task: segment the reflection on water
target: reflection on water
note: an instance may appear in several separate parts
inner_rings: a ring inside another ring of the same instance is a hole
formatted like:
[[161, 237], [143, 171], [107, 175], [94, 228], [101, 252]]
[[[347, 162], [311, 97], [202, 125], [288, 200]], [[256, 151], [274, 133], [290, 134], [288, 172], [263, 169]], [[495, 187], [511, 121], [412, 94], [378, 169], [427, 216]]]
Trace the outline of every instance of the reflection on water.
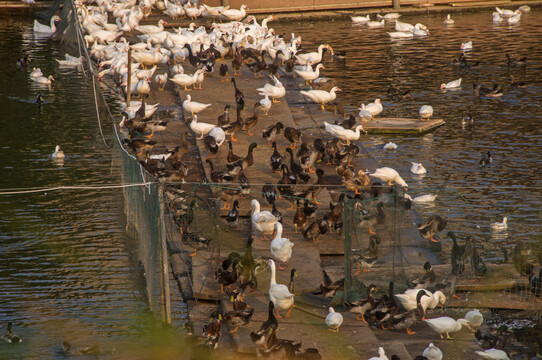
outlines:
[[[22, 337], [23, 343], [15, 345], [0, 343], [0, 359], [41, 359], [62, 358], [62, 342], [67, 341], [78, 347], [98, 345], [102, 353], [113, 353], [109, 358], [137, 358], [148, 355], [146, 347], [157, 343], [161, 349], [172, 343], [171, 334], [156, 329], [151, 319], [142, 289], [137, 257], [134, 246], [125, 236], [122, 212], [122, 193], [116, 189], [88, 191], [78, 190], [0, 196], [0, 335], [5, 333], [7, 322], [12, 320], [15, 333]], [[21, 22], [5, 19], [0, 21], [0, 107], [4, 110], [0, 122], [2, 129], [2, 143], [0, 147], [0, 189], [28, 188], [70, 185], [119, 183], [115, 154], [102, 143], [96, 119], [92, 88], [84, 74], [76, 69], [60, 68], [54, 58], [64, 58], [65, 50], [47, 39], [34, 40], [31, 33], [31, 20]], [[40, 86], [28, 78], [33, 67], [40, 67], [45, 75], [53, 74], [56, 80], [51, 86]], [[56, 162], [51, 156], [57, 144], [67, 153], [63, 162]], [[30, 54], [28, 69], [18, 69], [15, 64], [21, 54]], [[40, 107], [34, 102], [39, 91], [44, 100]]]
[[[311, 52], [321, 43], [328, 43], [336, 50], [347, 50], [346, 60], [337, 60], [325, 55], [323, 75], [338, 79], [342, 90], [338, 98], [352, 114], [357, 114], [357, 107], [380, 98], [384, 106], [383, 117], [418, 117], [418, 109], [426, 103], [434, 108], [434, 117], [445, 119], [446, 125], [421, 137], [368, 135], [361, 141], [380, 164], [397, 169], [409, 185], [412, 197], [429, 193], [439, 194], [435, 207], [430, 208], [414, 205], [423, 216], [435, 213], [448, 217], [448, 228], [456, 232], [461, 239], [470, 234], [483, 241], [491, 239], [490, 224], [509, 216], [509, 234], [505, 245], [510, 249], [518, 239], [528, 240], [542, 231], [540, 212], [542, 201], [542, 156], [542, 129], [537, 123], [542, 117], [542, 54], [539, 49], [542, 38], [542, 30], [539, 23], [540, 10], [522, 16], [520, 23], [509, 26], [505, 23], [493, 24], [490, 10], [477, 13], [456, 13], [453, 26], [444, 26], [445, 14], [402, 15], [400, 20], [411, 24], [422, 23], [430, 29], [430, 36], [421, 38], [392, 40], [387, 32], [395, 31], [393, 22], [388, 22], [383, 29], [373, 29], [341, 20], [303, 24], [299, 23], [273, 24], [276, 33], [301, 35], [304, 49]], [[502, 97], [474, 97], [473, 84], [481, 84], [489, 88], [499, 83], [505, 91]], [[473, 49], [465, 54], [467, 66], [453, 66], [453, 60], [459, 58], [461, 42], [473, 41]], [[440, 91], [440, 85], [462, 77], [462, 87], [453, 91]], [[422, 162], [428, 173], [422, 177], [410, 173], [411, 162]], [[481, 155], [490, 150], [495, 162], [484, 168], [479, 165]], [[527, 55], [527, 66], [508, 65], [507, 52], [515, 60]], [[382, 146], [391, 141], [398, 145], [397, 151], [385, 151]], [[462, 119], [470, 113], [473, 119], [472, 125], [462, 126]], [[489, 246], [484, 250], [487, 257], [500, 255]], [[411, 97], [389, 96], [409, 90]]]

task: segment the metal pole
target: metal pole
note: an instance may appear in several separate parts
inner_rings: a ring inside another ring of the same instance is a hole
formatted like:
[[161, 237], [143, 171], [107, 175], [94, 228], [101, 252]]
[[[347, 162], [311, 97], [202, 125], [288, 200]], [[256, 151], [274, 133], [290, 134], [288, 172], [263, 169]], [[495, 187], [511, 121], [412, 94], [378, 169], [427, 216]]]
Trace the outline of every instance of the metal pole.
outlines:
[[166, 325], [171, 326], [171, 308], [170, 299], [169, 276], [169, 260], [167, 248], [166, 237], [165, 212], [164, 199], [164, 185], [162, 182], [158, 188], [159, 193], [160, 221], [160, 242], [161, 250], [162, 280], [162, 305], [163, 311], [162, 318]]
[[128, 55], [127, 70], [128, 68], [126, 93], [127, 94], [126, 99], [127, 104], [128, 108], [130, 106], [131, 94], [131, 48], [129, 48], [128, 51]]
[[400, 8], [400, 0], [394, 0], [392, 1], [393, 5], [393, 9], [395, 10], [399, 10]]

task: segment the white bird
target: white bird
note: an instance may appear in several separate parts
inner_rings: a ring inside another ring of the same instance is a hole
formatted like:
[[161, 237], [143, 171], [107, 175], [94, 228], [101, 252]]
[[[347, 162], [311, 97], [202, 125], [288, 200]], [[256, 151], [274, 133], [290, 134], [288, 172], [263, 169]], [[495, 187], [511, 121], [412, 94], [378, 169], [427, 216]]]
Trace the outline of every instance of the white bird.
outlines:
[[383, 27], [385, 24], [385, 20], [383, 19], [380, 21], [369, 21], [365, 24], [367, 24], [367, 27], [372, 28]]
[[389, 186], [391, 186], [393, 181], [395, 182], [399, 185], [404, 187], [408, 187], [407, 183], [404, 181], [397, 171], [391, 168], [387, 167], [383, 167], [375, 170], [374, 174], [370, 174], [370, 176], [375, 177], [383, 181], [387, 181]]
[[[442, 306], [446, 303], [446, 297], [442, 291], [438, 290], [433, 293], [427, 290], [424, 290], [428, 296], [423, 296], [420, 303], [424, 310], [436, 308], [439, 304]], [[422, 289], [408, 289], [402, 294], [396, 294], [395, 296], [401, 304], [407, 311], [416, 309], [417, 305], [416, 300], [417, 295], [419, 291], [422, 291]]]
[[163, 74], [159, 74], [155, 76], [155, 81], [158, 85], [158, 87], [159, 91], [163, 91], [167, 82], [168, 78], [168, 74], [167, 72]]
[[358, 110], [364, 110], [368, 111], [372, 114], [372, 118], [373, 117], [379, 114], [383, 111], [383, 107], [380, 99], [375, 99], [373, 103], [368, 103], [367, 105], [361, 104], [361, 106]]
[[367, 16], [350, 16], [353, 23], [357, 23], [360, 24], [365, 23], [369, 21], [370, 21], [370, 19], [369, 15], [365, 15]]
[[441, 90], [446, 89], [455, 89], [460, 87], [461, 86], [462, 78], [460, 78], [447, 83], [442, 83], [440, 87]]
[[204, 71], [201, 69], [197, 69], [194, 74], [190, 75], [191, 74], [178, 74], [171, 78], [169, 80], [180, 86], [183, 86], [185, 91], [191, 91], [186, 87], [189, 86], [194, 85], [198, 79], [198, 75]]
[[320, 65], [319, 63], [314, 71], [313, 72], [312, 67], [309, 71], [294, 70], [294, 72], [304, 79], [306, 83], [307, 84], [318, 78], [320, 75], [319, 70], [321, 69], [325, 69], [324, 65], [320, 63]]
[[248, 6], [243, 4], [240, 8], [239, 10], [235, 9], [225, 9], [223, 8], [218, 10], [223, 17], [230, 21], [239, 21], [246, 17], [246, 11], [244, 10], [248, 9]]
[[188, 113], [188, 112], [192, 114], [193, 115], [198, 113], [204, 110], [212, 105], [213, 104], [206, 104], [194, 101], [191, 100], [191, 96], [187, 94], [185, 102], [184, 100], [183, 103], [183, 110]]
[[411, 162], [412, 165], [410, 170], [411, 172], [412, 173], [418, 175], [426, 174], [427, 172], [427, 171], [423, 166], [421, 163]]
[[433, 114], [433, 107], [429, 105], [424, 105], [420, 108], [419, 112], [420, 118], [422, 122], [425, 118], [428, 122], [430, 119]]
[[467, 41], [469, 42], [463, 43], [461, 44], [460, 47], [461, 50], [472, 50], [473, 46], [473, 42], [471, 41]]
[[280, 102], [277, 98], [281, 98], [285, 96], [286, 90], [280, 81], [274, 76], [273, 75], [273, 79], [275, 83], [274, 85], [267, 83], [265, 84], [263, 88], [258, 88], [257, 90], [259, 95], [263, 96], [267, 95], [272, 98], [272, 102], [276, 103]]
[[165, 30], [163, 25], [168, 23], [164, 19], [160, 19], [158, 23], [158, 26], [152, 25], [139, 25], [135, 27], [135, 30], [145, 34], [156, 34], [161, 32]]
[[268, 115], [268, 111], [269, 111], [272, 105], [272, 103], [270, 99], [268, 94], [265, 94], [265, 97], [259, 101], [260, 105], [260, 109], [266, 114], [264, 115]]
[[201, 134], [200, 135], [199, 139], [203, 139], [204, 135], [208, 134], [216, 125], [211, 124], [197, 121], [197, 115], [194, 115], [192, 120], [190, 124], [190, 127], [194, 133], [199, 134]]
[[381, 347], [379, 347], [378, 350], [378, 357], [372, 357], [368, 360], [389, 360], [389, 359], [386, 355], [384, 349]]
[[297, 58], [297, 63], [301, 65], [307, 65], [310, 61], [312, 65], [321, 62], [323, 54], [324, 49], [330, 50], [330, 49], [329, 45], [325, 44], [320, 44], [317, 52], [313, 52], [302, 54], [295, 55], [296, 60]]
[[218, 146], [222, 145], [225, 140], [226, 136], [225, 132], [221, 127], [217, 126], [213, 127], [209, 133], [209, 136], [211, 136], [215, 138], [217, 146]]
[[397, 19], [402, 15], [398, 13], [389, 13], [384, 15], [376, 14], [377, 18], [387, 20], [395, 20]]
[[259, 202], [254, 198], [251, 202], [252, 213], [251, 218], [253, 226], [258, 230], [263, 233], [265, 240], [266, 238], [265, 234], [270, 235], [274, 232], [275, 224], [277, 222], [277, 218], [269, 211], [265, 210], [266, 211], [260, 211], [260, 206]]
[[34, 20], [33, 29], [34, 33], [36, 33], [40, 35], [50, 35], [54, 34], [56, 30], [56, 26], [55, 23], [56, 21], [60, 21], [60, 17], [57, 15], [55, 15], [51, 17], [50, 22], [50, 26], [45, 25], [40, 23], [36, 20]]
[[150, 85], [150, 80], [147, 76], [146, 78], [140, 80], [136, 83], [135, 88], [135, 92], [139, 95], [141, 96], [150, 94], [151, 90]]
[[442, 360], [443, 356], [442, 351], [432, 343], [430, 343], [427, 348], [423, 351], [423, 356], [427, 357], [428, 360]]
[[452, 19], [450, 14], [449, 13], [444, 21], [445, 26], [446, 25], [450, 25], [454, 24], [455, 21]]
[[277, 318], [282, 318], [278, 312], [279, 308], [283, 310], [289, 309], [285, 317], [288, 318], [292, 309], [294, 305], [294, 294], [291, 293], [286, 285], [276, 283], [276, 271], [275, 264], [274, 260], [270, 259], [269, 258], [268, 262], [271, 272], [270, 286], [268, 294], [270, 299], [273, 303], [275, 307], [277, 315]]
[[300, 93], [308, 97], [314, 101], [315, 102], [321, 105], [321, 109], [323, 110], [325, 109], [323, 104], [333, 101], [336, 99], [336, 92], [338, 91], [342, 91], [339, 87], [335, 86], [328, 92], [324, 90], [316, 90], [300, 91]]
[[64, 153], [59, 145], [57, 145], [53, 154], [51, 155], [53, 159], [63, 159], [65, 158], [65, 154]]
[[31, 78], [35, 78], [38, 77], [43, 76], [43, 74], [40, 68], [33, 68], [33, 70], [30, 75]]
[[494, 23], [498, 23], [504, 20], [498, 12], [493, 12], [492, 15], [492, 20]]
[[364, 109], [361, 109], [358, 114], [359, 119], [360, 117], [361, 123], [366, 122], [373, 120], [373, 116], [372, 113]]
[[157, 68], [157, 64], [150, 69], [139, 69], [135, 70], [135, 74], [137, 78], [141, 80], [142, 79], [147, 78], [145, 77], [152, 78]]
[[411, 32], [414, 27], [414, 25], [396, 20], [395, 23], [395, 29], [396, 31], [405, 32]]
[[55, 80], [53, 76], [51, 75], [47, 76], [49, 77], [42, 76], [34, 77], [30, 78], [35, 82], [41, 84], [51, 85], [53, 80]]
[[437, 196], [438, 195], [430, 194], [425, 194], [427, 195], [422, 195], [411, 199], [412, 202], [415, 203], [430, 203], [434, 202]]
[[359, 139], [361, 134], [360, 130], [361, 131], [365, 132], [362, 125], [358, 125], [355, 130], [346, 129], [339, 125], [334, 125], [324, 122], [325, 130], [333, 136], [347, 142], [347, 145], [349, 145], [351, 141], [355, 141]]
[[395, 144], [396, 143], [390, 142], [388, 143], [383, 146], [383, 150], [395, 150], [399, 147]]
[[503, 19], [507, 19], [515, 15], [516, 14], [521, 14], [521, 10], [518, 9], [514, 11], [506, 9], [500, 9], [499, 7], [495, 7], [496, 11], [500, 14]]
[[457, 332], [461, 330], [462, 326], [466, 326], [469, 328], [471, 328], [467, 320], [462, 318], [456, 320], [452, 318], [448, 317], [437, 317], [439, 318], [427, 319], [423, 320], [436, 332], [440, 334], [441, 339], [445, 339], [444, 338], [443, 334], [446, 334], [446, 339], [454, 339], [448, 334], [450, 333]]
[[66, 53], [65, 56], [65, 60], [62, 60], [56, 59], [60, 66], [77, 66], [82, 65], [84, 61], [86, 61], [84, 57], [83, 56], [79, 57], [73, 57]]
[[409, 39], [414, 37], [414, 34], [411, 32], [395, 31], [397, 32], [388, 32], [388, 35], [393, 39]]
[[472, 327], [477, 328], [481, 326], [483, 322], [484, 319], [482, 314], [481, 313], [477, 308], [466, 313], [464, 317], [469, 323]]
[[338, 332], [339, 332], [339, 329], [343, 322], [343, 317], [341, 313], [337, 312], [335, 312], [333, 308], [329, 306], [329, 312], [327, 316], [326, 317], [326, 322], [329, 331]]
[[502, 222], [496, 222], [491, 224], [491, 230], [494, 232], [500, 232], [508, 230], [507, 217], [503, 217], [503, 218]]
[[492, 348], [482, 351], [476, 351], [476, 354], [480, 355], [482, 357], [487, 359], [498, 360], [510, 360], [508, 356], [504, 351]]
[[521, 19], [521, 12], [512, 16], [507, 19], [508, 24], [510, 24], [519, 23]]
[[[275, 238], [271, 242], [270, 247], [270, 251], [273, 257], [279, 261], [283, 263], [287, 262], [291, 258], [292, 254], [292, 249], [295, 244], [288, 239], [282, 237], [283, 228], [281, 223], [277, 221], [274, 225], [276, 232]], [[280, 263], [279, 266], [280, 269]]]
[[411, 29], [412, 34], [415, 36], [421, 37], [429, 35], [430, 32], [425, 25], [418, 23]]

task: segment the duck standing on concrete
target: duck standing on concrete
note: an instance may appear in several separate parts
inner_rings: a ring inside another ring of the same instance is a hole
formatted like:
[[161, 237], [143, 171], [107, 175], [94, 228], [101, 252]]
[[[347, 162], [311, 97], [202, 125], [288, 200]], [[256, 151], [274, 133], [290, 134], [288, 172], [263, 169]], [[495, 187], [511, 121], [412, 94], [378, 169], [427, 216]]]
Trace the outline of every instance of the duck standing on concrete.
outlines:
[[423, 238], [428, 239], [432, 242], [440, 242], [434, 239], [434, 235], [446, 228], [447, 222], [445, 219], [438, 215], [430, 215], [423, 224], [418, 227], [419, 233]]

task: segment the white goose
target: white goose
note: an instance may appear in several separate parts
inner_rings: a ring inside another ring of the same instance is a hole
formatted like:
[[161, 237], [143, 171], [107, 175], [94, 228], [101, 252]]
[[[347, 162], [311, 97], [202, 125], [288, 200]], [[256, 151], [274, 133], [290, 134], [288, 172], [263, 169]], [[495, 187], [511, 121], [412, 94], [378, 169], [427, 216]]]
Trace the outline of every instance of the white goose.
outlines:
[[[283, 263], [287, 262], [291, 258], [292, 254], [292, 249], [295, 244], [288, 239], [282, 237], [283, 228], [281, 223], [277, 221], [274, 225], [276, 232], [275, 238], [271, 241], [270, 248], [271, 253], [274, 258]], [[280, 263], [279, 268], [280, 270]]]
[[273, 303], [275, 307], [277, 315], [277, 318], [282, 318], [278, 311], [279, 308], [283, 310], [289, 309], [286, 315], [287, 319], [290, 315], [291, 310], [294, 306], [294, 294], [291, 293], [286, 285], [276, 283], [276, 273], [275, 262], [271, 259], [269, 259], [268, 262], [271, 272], [270, 286], [268, 294], [270, 299]]
[[383, 167], [375, 170], [374, 174], [370, 174], [370, 176], [375, 177], [383, 181], [387, 181], [390, 186], [392, 182], [396, 182], [399, 185], [405, 187], [409, 187], [406, 183], [402, 178], [397, 171], [391, 168], [387, 167]]
[[197, 115], [194, 115], [190, 124], [190, 127], [194, 133], [198, 134], [200, 135], [199, 139], [203, 139], [204, 135], [208, 134], [216, 125], [211, 124], [197, 121]]
[[443, 356], [443, 354], [441, 350], [432, 343], [431, 342], [425, 350], [424, 350], [422, 355], [426, 357], [429, 360], [442, 360]]
[[429, 121], [430, 119], [433, 114], [433, 110], [432, 106], [428, 105], [424, 105], [420, 108], [419, 113], [421, 121], [425, 120]]
[[265, 235], [271, 235], [274, 231], [274, 227], [277, 220], [275, 216], [271, 212], [267, 211], [260, 211], [260, 206], [259, 202], [254, 198], [251, 202], [252, 213], [251, 220], [254, 227], [258, 230], [263, 233], [265, 239], [267, 239]]
[[370, 21], [370, 19], [369, 15], [365, 15], [367, 16], [350, 16], [353, 23], [360, 24], [366, 23], [366, 22]]
[[[424, 290], [428, 296], [422, 296], [420, 303], [424, 310], [428, 309], [432, 309], [436, 308], [439, 304], [444, 305], [447, 299], [444, 293], [440, 290], [433, 293], [427, 290]], [[401, 304], [407, 311], [411, 310], [416, 309], [416, 297], [419, 291], [423, 291], [420, 289], [410, 289], [401, 294], [394, 295]]]
[[160, 19], [158, 23], [158, 26], [152, 25], [139, 25], [135, 27], [135, 30], [145, 34], [155, 34], [164, 31], [164, 24], [167, 24], [166, 20]]
[[367, 105], [361, 104], [361, 106], [358, 110], [365, 110], [371, 113], [372, 117], [372, 119], [383, 111], [383, 107], [380, 99], [374, 99], [376, 100], [372, 103], [368, 103]]
[[277, 98], [281, 98], [285, 96], [286, 90], [280, 81], [274, 76], [273, 75], [273, 79], [275, 83], [275, 85], [269, 84], [270, 83], [265, 84], [263, 88], [258, 88], [257, 90], [259, 95], [263, 96], [267, 95], [272, 98], [273, 103], [277, 103], [280, 102]]
[[50, 156], [54, 159], [63, 159], [65, 158], [65, 154], [64, 153], [59, 145], [56, 145], [54, 153]]
[[243, 19], [247, 15], [245, 10], [247, 10], [248, 6], [243, 4], [240, 8], [239, 10], [235, 9], [227, 9], [223, 8], [218, 10], [220, 14], [223, 17], [230, 21], [239, 21]]
[[36, 33], [40, 35], [51, 35], [55, 33], [56, 31], [56, 27], [55, 23], [56, 21], [60, 21], [60, 17], [58, 15], [54, 15], [53, 17], [52, 15], [50, 22], [50, 26], [45, 25], [40, 23], [36, 20], [34, 20], [33, 29], [34, 33]]
[[300, 93], [308, 97], [314, 101], [315, 102], [321, 105], [321, 109], [323, 110], [325, 109], [323, 104], [333, 101], [336, 99], [336, 92], [338, 91], [342, 91], [341, 89], [336, 86], [329, 91], [329, 92], [322, 90], [315, 90], [301, 91]]
[[343, 317], [341, 313], [337, 312], [332, 308], [334, 307], [329, 307], [329, 312], [327, 316], [326, 317], [326, 322], [329, 331], [338, 332], [339, 332], [339, 327], [342, 325], [343, 321]]
[[461, 87], [462, 78], [460, 78], [447, 83], [442, 83], [440, 87], [441, 90], [450, 89], [456, 89], [460, 87]]
[[320, 63], [321, 64], [318, 64], [316, 68], [313, 72], [311, 67], [311, 69], [306, 71], [294, 70], [294, 72], [304, 79], [307, 85], [314, 80], [318, 78], [320, 74], [319, 71], [321, 69], [325, 69], [324, 65]]
[[346, 129], [339, 125], [334, 125], [324, 122], [325, 130], [333, 136], [347, 142], [347, 145], [349, 145], [351, 141], [355, 141], [359, 139], [361, 134], [360, 131], [366, 132], [365, 131], [362, 125], [358, 125], [355, 129], [355, 131], [348, 129]]
[[186, 99], [183, 103], [183, 109], [185, 112], [189, 112], [193, 115], [202, 111], [211, 106], [213, 104], [205, 104], [191, 100], [191, 96], [187, 94]]
[[502, 350], [492, 348], [482, 351], [476, 351], [476, 355], [477, 354], [486, 359], [499, 360], [510, 360], [506, 352]]
[[304, 54], [295, 55], [296, 60], [297, 58], [297, 63], [301, 65], [306, 65], [309, 61], [313, 64], [315, 64], [321, 62], [324, 48], [330, 50], [330, 46], [326, 44], [322, 44], [318, 46], [318, 51]]
[[437, 317], [439, 318], [427, 319], [423, 320], [436, 332], [440, 334], [441, 339], [445, 339], [444, 338], [443, 334], [446, 334], [446, 339], [454, 339], [448, 334], [450, 333], [457, 332], [461, 330], [462, 326], [466, 326], [471, 329], [470, 325], [466, 319], [461, 318], [457, 320], [449, 317]]
[[426, 174], [427, 172], [427, 171], [423, 166], [421, 163], [411, 162], [412, 165], [410, 170], [411, 172], [412, 173], [418, 175]]
[[452, 19], [450, 14], [449, 13], [444, 21], [445, 26], [446, 25], [450, 25], [454, 24], [455, 21]]
[[53, 80], [55, 80], [53, 76], [51, 75], [47, 76], [49, 77], [42, 76], [32, 77], [31, 79], [35, 82], [39, 84], [51, 85]]

